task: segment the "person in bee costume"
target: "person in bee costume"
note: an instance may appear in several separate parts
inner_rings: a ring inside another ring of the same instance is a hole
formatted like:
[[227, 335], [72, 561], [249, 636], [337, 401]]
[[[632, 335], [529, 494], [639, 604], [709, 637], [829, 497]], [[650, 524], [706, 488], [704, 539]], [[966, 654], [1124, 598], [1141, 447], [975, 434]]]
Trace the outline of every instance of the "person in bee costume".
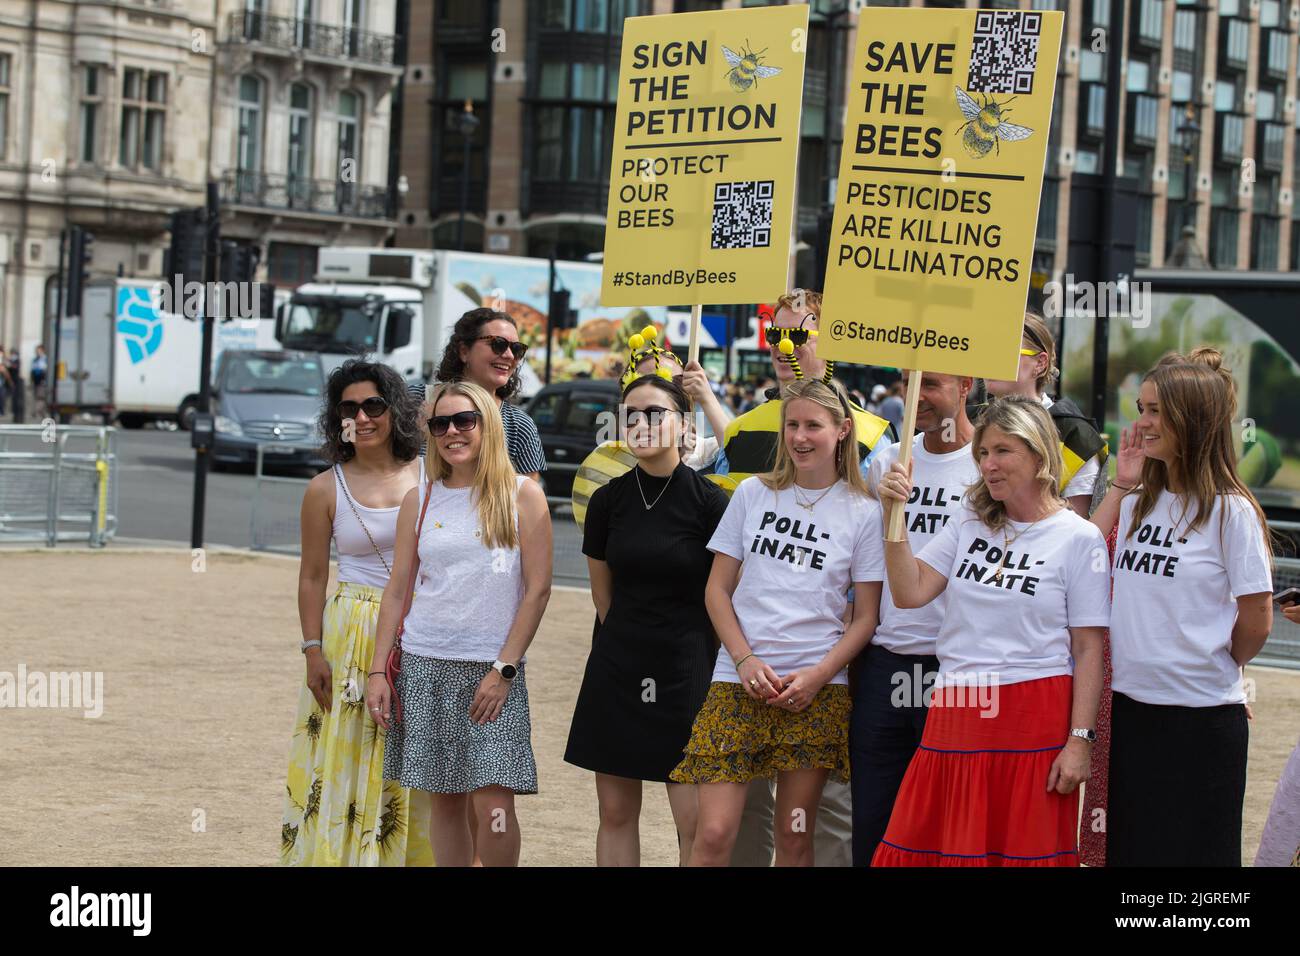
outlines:
[[[781, 426], [781, 389], [798, 380], [815, 379], [831, 385], [834, 363], [817, 359], [815, 348], [822, 297], [819, 292], [797, 289], [780, 297], [775, 304], [773, 325], [766, 330], [777, 387], [766, 392], [767, 401], [733, 420], [725, 430], [722, 447], [712, 465], [718, 481], [732, 489], [747, 476], [770, 472], [774, 467]], [[758, 779], [751, 783], [732, 858], [732, 866], [771, 866], [775, 848], [772, 827], [774, 796], [771, 780]], [[815, 856], [817, 866], [851, 866], [851, 799], [848, 785], [833, 779], [827, 782], [816, 819]], [[897, 439], [888, 421], [849, 402], [855, 422], [860, 467], [865, 477], [874, 458]]]
[[[816, 291], [796, 290], [779, 298], [776, 304], [773, 323], [766, 331], [777, 387], [766, 392], [767, 401], [733, 420], [725, 430], [722, 446], [713, 464], [715, 473], [728, 476], [733, 487], [750, 474], [767, 473], [774, 466], [781, 416], [780, 390], [794, 381], [806, 378], [817, 379], [830, 384], [835, 363], [818, 359], [815, 350], [822, 296]], [[897, 440], [888, 421], [851, 403], [857, 431], [860, 466], [865, 476], [876, 454]]]

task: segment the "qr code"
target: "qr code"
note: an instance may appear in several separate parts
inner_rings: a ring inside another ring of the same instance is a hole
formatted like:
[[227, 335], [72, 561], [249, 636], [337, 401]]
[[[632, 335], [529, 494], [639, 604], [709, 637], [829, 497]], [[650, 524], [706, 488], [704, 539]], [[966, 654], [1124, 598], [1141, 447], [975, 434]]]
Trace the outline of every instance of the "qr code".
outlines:
[[711, 247], [715, 249], [730, 249], [766, 247], [770, 245], [774, 187], [774, 181], [745, 181], [729, 183], [716, 183], [715, 188], [711, 233]]
[[1041, 13], [1024, 11], [979, 11], [977, 17], [973, 37], [967, 88], [971, 92], [1014, 94], [1032, 94], [1042, 21]]

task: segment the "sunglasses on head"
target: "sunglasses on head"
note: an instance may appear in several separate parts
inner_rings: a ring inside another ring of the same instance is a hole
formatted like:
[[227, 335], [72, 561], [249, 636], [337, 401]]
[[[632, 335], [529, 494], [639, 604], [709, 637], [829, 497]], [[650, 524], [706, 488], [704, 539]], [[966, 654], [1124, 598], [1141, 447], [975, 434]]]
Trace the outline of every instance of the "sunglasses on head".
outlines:
[[802, 347], [808, 340], [810, 335], [815, 337], [818, 331], [799, 328], [786, 328], [770, 326], [765, 329], [765, 339], [768, 345], [775, 346], [784, 338], [788, 338], [797, 347]]
[[469, 410], [455, 413], [450, 415], [436, 415], [428, 420], [428, 426], [431, 433], [434, 437], [441, 437], [447, 434], [450, 426], [454, 425], [457, 432], [467, 432], [476, 428], [480, 415], [478, 411]]
[[1021, 356], [1032, 357], [1039, 355], [1042, 350], [1030, 348], [1023, 348], [1019, 351]]
[[380, 417], [386, 413], [389, 407], [388, 402], [381, 396], [372, 396], [360, 402], [352, 401], [341, 401], [336, 408], [343, 419], [354, 419], [359, 411], [364, 411], [369, 419], [374, 419]]
[[478, 336], [475, 341], [488, 341], [493, 353], [498, 356], [503, 355], [508, 349], [516, 360], [522, 359], [528, 347], [521, 342], [509, 340], [502, 336], [490, 335]]

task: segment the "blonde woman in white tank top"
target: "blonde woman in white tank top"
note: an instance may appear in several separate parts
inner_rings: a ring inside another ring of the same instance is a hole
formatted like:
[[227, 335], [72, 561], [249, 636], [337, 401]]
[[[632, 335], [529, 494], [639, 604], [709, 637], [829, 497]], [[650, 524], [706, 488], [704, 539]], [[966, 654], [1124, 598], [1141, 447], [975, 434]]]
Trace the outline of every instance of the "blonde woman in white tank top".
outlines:
[[[441, 384], [432, 396], [426, 471], [431, 484], [408, 493], [399, 514], [395, 560], [389, 586], [384, 591], [374, 651], [369, 668], [366, 706], [388, 732], [384, 777], [432, 796], [430, 831], [440, 866], [469, 866], [477, 850], [484, 866], [514, 866], [520, 858], [520, 830], [514, 807], [515, 795], [537, 793], [536, 763], [532, 749], [525, 658], [547, 604], [551, 587], [552, 542], [549, 512], [541, 485], [515, 473], [507, 454], [501, 414], [488, 392], [468, 381]], [[418, 538], [420, 563], [401, 640], [401, 672], [396, 682], [401, 708], [395, 708], [383, 668], [403, 616]], [[470, 803], [477, 837], [471, 837]]]
[[[292, 739], [282, 826], [281, 862], [286, 865], [375, 866], [432, 865], [427, 799], [382, 778], [385, 735], [364, 709], [366, 671], [373, 649], [381, 597], [392, 567], [398, 514], [403, 497], [418, 483], [419, 406], [395, 371], [382, 365], [352, 359], [331, 374], [320, 420], [327, 458], [334, 466], [309, 482], [301, 510], [302, 551], [298, 599], [306, 673]], [[329, 593], [331, 541], [338, 552], [337, 587]]]

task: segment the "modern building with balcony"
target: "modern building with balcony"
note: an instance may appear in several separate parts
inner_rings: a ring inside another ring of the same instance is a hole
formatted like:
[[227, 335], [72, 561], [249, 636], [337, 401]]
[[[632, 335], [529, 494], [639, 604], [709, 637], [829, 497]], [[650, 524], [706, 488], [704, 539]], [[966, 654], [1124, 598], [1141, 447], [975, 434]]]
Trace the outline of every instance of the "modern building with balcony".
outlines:
[[[395, 234], [398, 244], [577, 259], [602, 249], [622, 21], [626, 16], [773, 5], [774, 0], [412, 0], [401, 169], [409, 185]], [[1190, 224], [1202, 254], [1218, 269], [1300, 270], [1300, 205], [1292, 200], [1300, 178], [1300, 113], [1296, 108], [1297, 31], [1300, 5], [1293, 0], [1127, 0], [1119, 172], [1137, 180], [1138, 264], [1162, 266]], [[1062, 9], [1066, 20], [1032, 278], [1039, 285], [1066, 272], [1071, 184], [1075, 175], [1100, 173], [1105, 119], [1110, 0], [869, 0], [866, 6]], [[845, 98], [853, 93], [848, 70], [860, 20], [855, 0], [811, 0], [794, 250], [798, 283], [817, 283], [832, 185], [837, 174]]]

